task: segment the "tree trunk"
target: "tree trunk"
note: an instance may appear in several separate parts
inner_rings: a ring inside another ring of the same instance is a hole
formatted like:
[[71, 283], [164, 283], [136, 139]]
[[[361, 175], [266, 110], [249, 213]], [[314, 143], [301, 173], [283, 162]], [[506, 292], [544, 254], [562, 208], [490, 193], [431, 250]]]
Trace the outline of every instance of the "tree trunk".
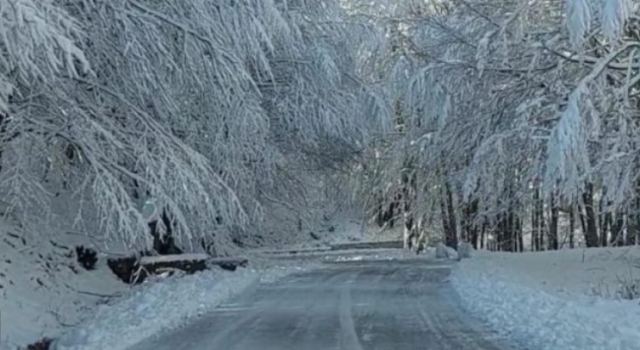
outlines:
[[520, 252], [524, 252], [524, 248], [523, 231], [523, 224], [521, 219], [517, 218], [516, 223], [516, 231], [518, 243], [518, 251]]
[[450, 233], [449, 221], [447, 213], [447, 207], [446, 198], [447, 198], [445, 193], [444, 190], [441, 194], [441, 202], [440, 200], [441, 208], [441, 217], [442, 221], [443, 233], [445, 237], [445, 244], [447, 244], [447, 239]]
[[624, 227], [624, 217], [625, 215], [623, 211], [616, 211], [615, 216], [615, 220], [610, 222], [611, 224], [611, 240], [610, 242], [612, 246], [620, 246], [623, 244], [624, 240], [623, 241], [624, 235], [623, 231]]
[[478, 231], [476, 223], [475, 225], [476, 212], [477, 214], [478, 200], [474, 200], [469, 203], [465, 204], [463, 212], [463, 225], [464, 231], [463, 240], [472, 244], [475, 249], [477, 249], [478, 243]]
[[416, 173], [412, 171], [408, 173], [403, 173], [401, 178], [403, 186], [402, 190], [403, 196], [403, 203], [402, 207], [404, 228], [404, 245], [405, 249], [409, 249], [413, 248], [413, 243], [416, 239], [417, 233], [415, 227], [415, 219], [413, 209], [415, 202], [415, 198], [417, 190], [417, 182]]
[[406, 249], [411, 249], [412, 247], [412, 241], [414, 229], [413, 224], [413, 218], [411, 214], [409, 212], [405, 211], [403, 214], [404, 227], [403, 228], [404, 231], [403, 236], [403, 248]]
[[600, 223], [600, 243], [601, 247], [606, 247], [608, 244], [608, 237], [611, 226], [612, 218], [612, 212], [608, 212], [603, 215], [599, 216], [604, 220]]
[[460, 218], [460, 240], [463, 242], [468, 242], [469, 240], [469, 230], [470, 232], [469, 225], [470, 225], [469, 220], [469, 209], [470, 204], [466, 203], [462, 203], [462, 208]]
[[403, 245], [404, 249], [411, 249], [412, 238], [413, 230], [413, 217], [410, 211], [411, 210], [409, 200], [410, 202], [410, 198], [409, 191], [406, 187], [402, 190], [404, 191], [402, 209], [403, 231]]
[[539, 195], [537, 205], [537, 210], [538, 220], [537, 218], [538, 226], [538, 250], [545, 250], [545, 239], [544, 241], [546, 231], [546, 227], [544, 213], [544, 199]]
[[[8, 117], [0, 113], [0, 140], [5, 140], [6, 142], [6, 138], [3, 136], [5, 135], [7, 131]], [[5, 146], [5, 144], [0, 144], [0, 172], [2, 172], [3, 166], [3, 150]]]
[[445, 185], [446, 196], [447, 208], [447, 213], [448, 227], [449, 231], [446, 234], [445, 242], [447, 246], [457, 249], [458, 240], [457, 236], [457, 232], [456, 217], [454, 207], [452, 191], [448, 182], [446, 182]]
[[551, 250], [558, 250], [559, 247], [558, 240], [559, 242], [558, 235], [559, 207], [558, 208], [556, 196], [552, 193], [550, 198], [551, 214], [549, 230], [548, 247]]
[[478, 250], [478, 238], [479, 240], [478, 227], [475, 225], [473, 225], [470, 238], [471, 240], [470, 244], [471, 243], [474, 249]]
[[172, 233], [172, 223], [166, 211], [164, 209], [161, 216], [162, 223], [165, 229], [165, 232], [161, 232], [158, 228], [158, 224], [157, 220], [150, 222], [148, 225], [150, 229], [150, 232], [153, 238], [153, 248], [159, 255], [163, 255], [182, 254], [182, 250], [178, 248], [174, 240]]
[[539, 225], [538, 220], [537, 205], [539, 194], [537, 187], [533, 193], [533, 207], [531, 211], [531, 230], [532, 234], [531, 239], [531, 251], [539, 251], [538, 229]]
[[510, 207], [507, 217], [507, 225], [505, 234], [507, 251], [512, 252], [514, 252], [516, 247], [515, 246], [516, 241], [515, 238], [515, 216], [513, 212], [512, 212]]
[[511, 211], [507, 213], [499, 214], [498, 219], [499, 224], [498, 243], [498, 249], [502, 251], [515, 252], [514, 227], [514, 215]]
[[582, 232], [584, 237], [586, 237], [587, 228], [586, 224], [585, 215], [585, 211], [583, 208], [583, 206], [578, 205], [577, 210], [578, 210], [578, 214], [580, 221], [581, 232]]
[[637, 244], [638, 238], [640, 231], [640, 196], [638, 196], [638, 191], [636, 191], [636, 197], [633, 202], [632, 209], [633, 214], [629, 214], [627, 218], [628, 222], [627, 227], [627, 232], [625, 244], [629, 246]]
[[569, 245], [572, 250], [575, 246], [575, 242], [574, 244], [575, 239], [574, 235], [575, 229], [575, 211], [574, 213], [575, 207], [573, 206], [570, 207], [569, 216], [569, 235], [568, 233], [569, 239]]
[[598, 247], [598, 230], [596, 222], [596, 215], [593, 204], [593, 184], [587, 183], [585, 190], [583, 194], [584, 210], [585, 211], [584, 216], [583, 230], [585, 238], [585, 243], [587, 247]]
[[390, 228], [393, 228], [395, 224], [396, 214], [396, 209], [399, 205], [399, 201], [401, 200], [400, 195], [395, 195], [393, 200], [389, 205], [387, 210], [385, 214], [385, 222], [388, 222]]
[[495, 250], [503, 250], [504, 242], [504, 235], [506, 223], [505, 219], [503, 214], [498, 214], [496, 220], [497, 225], [495, 235], [494, 233], [495, 239]]
[[544, 249], [544, 228], [545, 224], [544, 217], [544, 200], [542, 197], [540, 188], [537, 185], [534, 190], [533, 197], [532, 229], [532, 250], [539, 251]]
[[383, 227], [385, 223], [384, 216], [384, 195], [380, 194], [378, 197], [377, 202], [378, 202], [376, 216], [376, 223], [379, 227]]
[[486, 234], [487, 224], [488, 226], [486, 219], [484, 219], [483, 222], [481, 230], [480, 241], [480, 249], [485, 249], [486, 245]]
[[608, 234], [612, 219], [611, 212], [607, 211], [605, 213], [605, 200], [607, 192], [606, 186], [602, 191], [602, 195], [599, 201], [598, 207], [599, 211], [598, 216], [599, 220], [598, 225], [599, 223], [600, 243], [600, 247], [606, 247], [608, 244]]

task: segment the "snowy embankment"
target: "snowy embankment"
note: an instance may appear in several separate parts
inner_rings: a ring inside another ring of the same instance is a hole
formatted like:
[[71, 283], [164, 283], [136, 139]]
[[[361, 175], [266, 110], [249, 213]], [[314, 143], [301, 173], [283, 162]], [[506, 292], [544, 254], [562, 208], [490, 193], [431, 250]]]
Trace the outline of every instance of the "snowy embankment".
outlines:
[[227, 299], [259, 282], [268, 283], [304, 268], [291, 265], [281, 265], [256, 268], [241, 268], [232, 273], [217, 268], [192, 275], [168, 278], [158, 283], [152, 282], [133, 289], [130, 293], [112, 304], [100, 306], [92, 319], [87, 321], [84, 325], [63, 336], [54, 343], [54, 349], [63, 350], [113, 350], [126, 349], [147, 338], [162, 331], [178, 327], [193, 319], [203, 315], [219, 305]]
[[89, 271], [79, 263], [75, 248], [79, 246], [92, 247], [91, 239], [85, 235], [72, 234], [52, 227], [47, 239], [25, 231], [19, 226], [0, 220], [0, 350], [11, 350], [31, 344], [45, 337], [54, 338], [63, 332], [82, 323], [87, 317], [91, 316], [97, 305], [116, 299], [126, 292], [127, 286], [118, 280], [114, 274], [108, 269], [105, 256], [100, 255], [95, 265]]
[[503, 333], [529, 349], [596, 350], [606, 349], [625, 350], [640, 349], [640, 306], [638, 299], [626, 300], [635, 287], [636, 298], [640, 296], [640, 251], [636, 248], [620, 248], [616, 249], [598, 249], [522, 254], [478, 253], [472, 259], [462, 261], [453, 272], [452, 283], [462, 298], [464, 304], [472, 313], [488, 322], [498, 331]]

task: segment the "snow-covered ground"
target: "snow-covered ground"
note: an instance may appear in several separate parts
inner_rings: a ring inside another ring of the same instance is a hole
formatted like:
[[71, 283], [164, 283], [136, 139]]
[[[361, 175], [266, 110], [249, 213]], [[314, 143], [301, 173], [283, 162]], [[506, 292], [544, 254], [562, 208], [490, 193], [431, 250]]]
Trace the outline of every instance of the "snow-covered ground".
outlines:
[[472, 312], [489, 323], [497, 330], [521, 343], [526, 349], [599, 350], [603, 349], [628, 350], [640, 349], [640, 300], [628, 300], [623, 298], [633, 287], [640, 297], [640, 249], [633, 247], [613, 249], [596, 249], [517, 254], [487, 253], [479, 252], [471, 259], [462, 261], [453, 272], [452, 281], [467, 308]]
[[259, 267], [240, 268], [234, 272], [215, 269], [188, 276], [169, 277], [160, 283], [150, 282], [133, 289], [125, 296], [110, 304], [99, 307], [94, 317], [78, 328], [64, 335], [54, 343], [54, 348], [60, 350], [114, 350], [125, 349], [161, 331], [178, 327], [211, 310], [227, 299], [259, 282], [271, 282], [288, 274], [301, 271], [306, 267], [263, 262]]
[[117, 279], [107, 266], [106, 258], [125, 254], [123, 248], [114, 243], [109, 244], [111, 251], [103, 249], [93, 270], [86, 270], [77, 261], [75, 247], [79, 245], [87, 247], [105, 247], [104, 242], [96, 242], [92, 237], [56, 228], [46, 239], [28, 234], [17, 225], [0, 221], [0, 250], [2, 254], [0, 261], [0, 349], [13, 350], [44, 338], [59, 339], [58, 344], [59, 349], [121, 349], [168, 327], [173, 327], [214, 307], [231, 295], [240, 292], [258, 281], [274, 280], [283, 275], [300, 270], [292, 261], [273, 261], [251, 256], [248, 268], [240, 268], [233, 273], [217, 269], [188, 276], [179, 276], [167, 278], [161, 281], [151, 280], [139, 286], [130, 286]]
[[[250, 257], [249, 268], [232, 273], [217, 270], [177, 279], [171, 278], [158, 283], [149, 283], [132, 287], [121, 282], [107, 267], [107, 258], [131, 256], [136, 249], [109, 238], [95, 228], [74, 226], [72, 202], [67, 196], [56, 197], [55, 212], [48, 214], [42, 221], [20, 220], [7, 216], [0, 217], [0, 335], [0, 349], [16, 349], [44, 338], [58, 338], [65, 333], [62, 344], [74, 344], [74, 349], [81, 349], [83, 342], [87, 344], [86, 349], [99, 349], [91, 343], [105, 341], [104, 348], [116, 349], [110, 340], [128, 335], [128, 342], [181, 322], [216, 305], [226, 297], [259, 280], [272, 279], [282, 274], [297, 270], [295, 266], [289, 266], [293, 261], [264, 262], [258, 257]], [[320, 215], [318, 220], [310, 221], [318, 226], [300, 231], [292, 223], [281, 223], [273, 233], [263, 233], [262, 245], [282, 246], [288, 242], [325, 242], [358, 239], [357, 220], [326, 220]], [[75, 249], [78, 245], [96, 250], [98, 260], [93, 270], [87, 271], [77, 260]], [[191, 301], [189, 305], [176, 292], [163, 300], [161, 295], [185, 289], [183, 296]], [[238, 254], [245, 252], [252, 242], [248, 242], [246, 247], [237, 247]], [[310, 231], [319, 238], [310, 241]], [[284, 229], [289, 229], [288, 234], [281, 234]], [[103, 328], [101, 334], [92, 331]], [[272, 222], [281, 222], [274, 217]], [[24, 222], [30, 223], [27, 228]]]
[[80, 266], [76, 258], [74, 248], [76, 244], [91, 245], [87, 237], [62, 233], [45, 238], [32, 236], [20, 228], [0, 221], [0, 251], [2, 255], [0, 262], [0, 314], [1, 320], [0, 349], [13, 349], [33, 342], [44, 337], [53, 337], [62, 332], [79, 324], [90, 315], [97, 305], [119, 296], [125, 291], [126, 285], [119, 281], [107, 267], [104, 257], [100, 255], [95, 270], [89, 271]]

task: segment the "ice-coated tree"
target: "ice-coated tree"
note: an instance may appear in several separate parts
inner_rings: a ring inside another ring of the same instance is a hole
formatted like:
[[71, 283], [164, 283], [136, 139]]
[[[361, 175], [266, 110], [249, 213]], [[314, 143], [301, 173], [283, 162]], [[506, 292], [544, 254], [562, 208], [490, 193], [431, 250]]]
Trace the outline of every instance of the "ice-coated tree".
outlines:
[[[318, 191], [307, 184], [357, 178], [357, 196], [379, 223], [404, 225], [406, 246], [428, 231], [440, 231], [449, 246], [462, 240], [505, 250], [522, 250], [526, 243], [522, 232], [531, 231], [528, 247], [559, 247], [558, 217], [571, 215], [582, 225], [586, 245], [636, 241], [640, 229], [638, 161], [638, 115], [640, 80], [640, 5], [630, 0], [528, 1], [448, 0], [216, 1], [210, 0], [182, 1], [174, 0], [56, 1], [0, 0], [0, 185], [6, 214], [74, 215], [76, 226], [98, 231], [134, 246], [150, 245], [142, 204], [152, 201], [181, 245], [215, 244], [221, 254], [233, 248], [231, 242], [254, 231], [272, 215], [287, 216], [286, 222], [300, 222], [306, 214], [300, 209]], [[53, 202], [68, 201], [64, 214]]]
[[[134, 246], [148, 246], [147, 222], [141, 211], [144, 203], [150, 200], [170, 218], [171, 231], [183, 245], [192, 247], [200, 240], [215, 242], [219, 254], [231, 248], [232, 236], [261, 223], [263, 202], [271, 200], [288, 202], [290, 193], [282, 193], [279, 182], [292, 180], [280, 171], [292, 163], [301, 164], [311, 159], [328, 169], [353, 157], [385, 125], [386, 107], [375, 90], [368, 87], [356, 75], [356, 53], [365, 27], [360, 25], [347, 29], [343, 9], [335, 2], [259, 0], [243, 1], [158, 1], [144, 0], [88, 1], [39, 1], [1, 0], [0, 107], [1, 192], [16, 213], [45, 213], [75, 216], [75, 225], [85, 231], [96, 230]], [[66, 214], [52, 207], [51, 201], [57, 195], [69, 200]], [[299, 186], [288, 186], [294, 192]]]
[[[590, 1], [502, 1], [498, 7], [494, 2], [481, 0], [417, 1], [398, 2], [388, 1], [361, 2], [349, 1], [355, 17], [376, 23], [387, 33], [376, 72], [388, 82], [402, 82], [388, 87], [396, 109], [400, 134], [375, 151], [386, 159], [412, 159], [418, 179], [417, 193], [408, 199], [420, 203], [431, 202], [430, 207], [412, 206], [410, 216], [433, 215], [441, 220], [445, 238], [452, 243], [458, 238], [475, 241], [486, 233], [497, 249], [523, 250], [523, 225], [527, 226], [553, 248], [557, 247], [557, 214], [577, 210], [588, 246], [594, 241], [586, 237], [594, 223], [593, 194], [600, 198], [602, 215], [637, 206], [638, 188], [637, 130], [639, 69], [637, 56], [639, 40], [638, 4], [622, 0]], [[364, 181], [369, 193], [388, 192], [381, 197], [392, 201], [402, 183], [403, 166], [380, 166], [383, 181]], [[604, 224], [598, 233], [604, 242], [616, 231]], [[639, 232], [629, 224], [624, 233], [632, 242]]]

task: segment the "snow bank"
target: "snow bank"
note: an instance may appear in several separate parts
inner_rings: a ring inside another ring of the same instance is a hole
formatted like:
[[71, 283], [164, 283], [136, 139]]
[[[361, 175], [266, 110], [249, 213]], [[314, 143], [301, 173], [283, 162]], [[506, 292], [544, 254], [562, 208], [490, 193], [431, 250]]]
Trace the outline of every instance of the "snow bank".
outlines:
[[104, 256], [100, 256], [94, 270], [88, 271], [78, 264], [75, 254], [74, 247], [78, 245], [89, 247], [93, 246], [85, 235], [69, 235], [54, 229], [46, 238], [27, 233], [18, 226], [9, 224], [0, 219], [0, 345], [0, 349], [7, 350], [25, 346], [44, 337], [55, 337], [65, 330], [79, 324], [91, 314], [96, 305], [119, 296], [127, 288], [109, 270], [104, 260]]
[[441, 259], [446, 259], [457, 260], [459, 256], [458, 257], [458, 252], [454, 249], [445, 245], [442, 243], [438, 243], [435, 248], [435, 252], [436, 258]]
[[459, 258], [464, 259], [470, 258], [472, 257], [472, 253], [474, 250], [473, 246], [470, 243], [466, 242], [460, 242], [458, 245], [458, 251]]
[[[611, 281], [629, 272], [629, 262], [639, 255], [637, 250], [621, 249], [597, 249], [584, 252], [580, 250], [531, 254], [479, 254], [473, 259], [461, 262], [453, 272], [452, 282], [466, 306], [472, 313], [488, 322], [498, 331], [521, 343], [525, 348], [538, 349], [588, 350], [613, 349], [627, 350], [640, 349], [640, 306], [637, 301], [619, 300], [594, 295], [594, 286], [602, 285], [605, 276]], [[616, 289], [615, 283], [609, 287]]]
[[97, 311], [94, 318], [78, 328], [62, 337], [54, 343], [54, 349], [61, 350], [103, 349], [114, 350], [125, 349], [163, 330], [175, 328], [211, 310], [232, 296], [259, 282], [272, 282], [288, 274], [301, 270], [303, 268], [290, 266], [279, 266], [266, 269], [243, 268], [231, 273], [220, 269], [210, 270], [192, 275], [168, 278], [159, 283], [146, 283], [113, 304], [101, 306]]

